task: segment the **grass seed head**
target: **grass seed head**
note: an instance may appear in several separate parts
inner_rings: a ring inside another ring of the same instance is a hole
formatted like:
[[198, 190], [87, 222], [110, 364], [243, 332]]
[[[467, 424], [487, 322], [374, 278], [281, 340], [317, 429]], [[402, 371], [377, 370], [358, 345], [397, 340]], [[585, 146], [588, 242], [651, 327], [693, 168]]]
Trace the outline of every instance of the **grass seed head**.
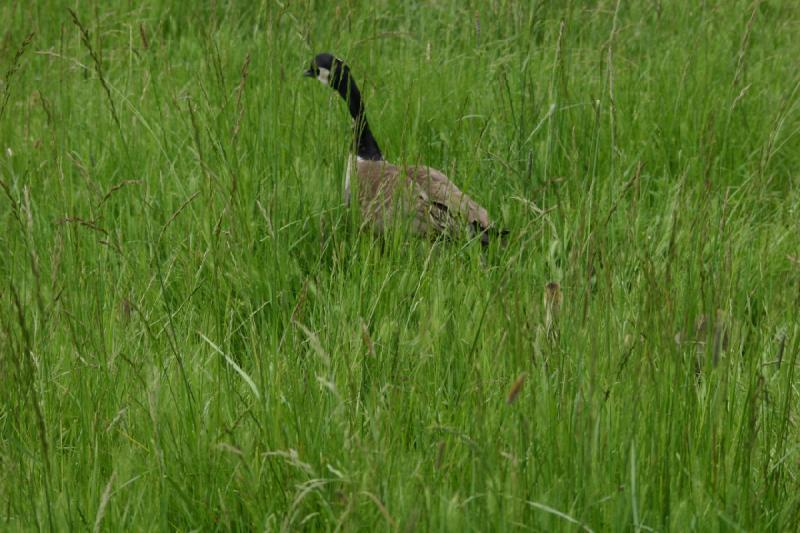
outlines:
[[507, 404], [511, 404], [514, 403], [522, 390], [526, 376], [526, 372], [522, 372], [516, 379], [512, 385], [507, 396]]
[[545, 327], [548, 338], [554, 338], [557, 334], [558, 319], [562, 300], [562, 294], [560, 286], [557, 282], [552, 281], [546, 284], [544, 295], [545, 319]]

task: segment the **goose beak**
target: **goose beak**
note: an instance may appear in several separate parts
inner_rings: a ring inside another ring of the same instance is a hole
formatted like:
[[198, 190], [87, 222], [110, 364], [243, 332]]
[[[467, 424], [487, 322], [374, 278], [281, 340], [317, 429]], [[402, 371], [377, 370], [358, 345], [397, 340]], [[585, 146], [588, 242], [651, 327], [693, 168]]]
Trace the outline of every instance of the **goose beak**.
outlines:
[[315, 75], [311, 68], [303, 72], [303, 74], [304, 77], [315, 77]]

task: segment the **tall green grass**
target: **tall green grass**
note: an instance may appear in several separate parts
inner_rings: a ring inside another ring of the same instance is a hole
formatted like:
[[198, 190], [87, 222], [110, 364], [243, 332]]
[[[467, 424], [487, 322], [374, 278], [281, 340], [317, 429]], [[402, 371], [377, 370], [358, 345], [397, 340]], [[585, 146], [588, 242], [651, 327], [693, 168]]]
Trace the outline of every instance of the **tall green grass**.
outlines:
[[[790, 531], [800, 524], [798, 382], [800, 271], [800, 8], [792, 1], [345, 2], [175, 3], [41, 1], [0, 5], [0, 187], [0, 528], [6, 530], [557, 530]], [[346, 57], [364, 93], [374, 132], [389, 160], [425, 163], [444, 170], [512, 232], [510, 245], [483, 258], [475, 245], [420, 242], [398, 231], [376, 240], [340, 202], [350, 122], [339, 96], [300, 75], [320, 50]], [[561, 308], [546, 310], [545, 285], [560, 283]]]

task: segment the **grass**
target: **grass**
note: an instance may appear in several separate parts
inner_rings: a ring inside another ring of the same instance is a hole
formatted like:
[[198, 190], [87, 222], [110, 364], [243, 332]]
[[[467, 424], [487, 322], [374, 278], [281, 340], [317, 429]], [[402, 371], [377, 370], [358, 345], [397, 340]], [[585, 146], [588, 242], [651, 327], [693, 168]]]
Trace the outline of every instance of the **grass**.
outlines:
[[[75, 2], [3, 2], [0, 50], [0, 274], [0, 528], [7, 530], [281, 530], [790, 531], [800, 524], [800, 432], [797, 425], [800, 280], [800, 10], [791, 0], [591, 2], [272, 2], [251, 3]], [[361, 229], [357, 215], [340, 205], [350, 120], [336, 94], [300, 76], [315, 53], [326, 49], [348, 59], [364, 93], [374, 132], [391, 161], [421, 161], [444, 170], [512, 232], [508, 248], [491, 250], [484, 264], [477, 246], [419, 242], [396, 230], [380, 241]], [[560, 306], [546, 287], [552, 280], [560, 285]]]

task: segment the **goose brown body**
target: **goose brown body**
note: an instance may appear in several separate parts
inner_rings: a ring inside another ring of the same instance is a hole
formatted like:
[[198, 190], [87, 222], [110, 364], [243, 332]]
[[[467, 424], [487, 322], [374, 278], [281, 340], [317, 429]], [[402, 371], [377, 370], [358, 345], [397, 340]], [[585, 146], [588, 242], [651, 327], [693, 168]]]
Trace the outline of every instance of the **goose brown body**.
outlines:
[[443, 235], [454, 237], [477, 228], [485, 229], [490, 227], [491, 222], [487, 211], [450, 181], [442, 172], [427, 166], [397, 166], [384, 161], [358, 160], [356, 166], [358, 205], [366, 222], [378, 233], [383, 232], [387, 225], [407, 221], [415, 234], [428, 237]]

